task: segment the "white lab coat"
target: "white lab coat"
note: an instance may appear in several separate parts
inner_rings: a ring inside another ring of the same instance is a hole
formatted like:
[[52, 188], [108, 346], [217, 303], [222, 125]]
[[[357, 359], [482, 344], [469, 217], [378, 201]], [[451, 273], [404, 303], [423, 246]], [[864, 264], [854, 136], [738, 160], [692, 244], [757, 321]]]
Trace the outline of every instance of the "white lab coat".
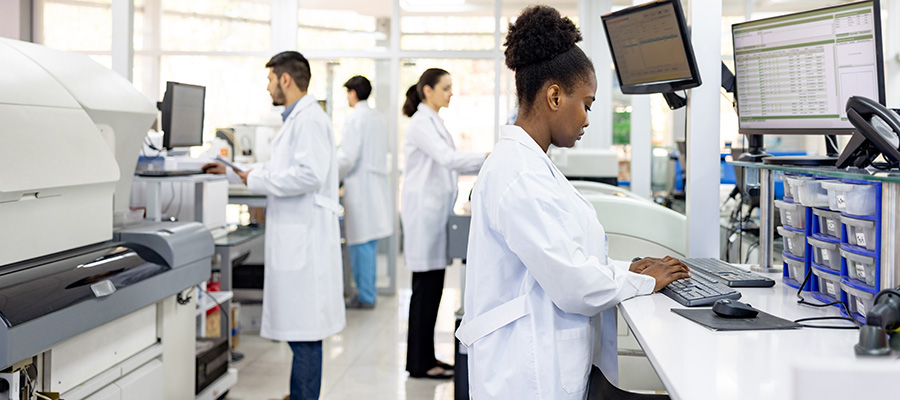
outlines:
[[345, 237], [349, 245], [360, 244], [390, 236], [393, 232], [394, 214], [389, 178], [388, 143], [387, 130], [382, 117], [363, 100], [356, 103], [353, 110], [345, 121], [342, 143], [337, 152], [340, 176], [344, 184]]
[[335, 146], [331, 122], [312, 95], [308, 94], [299, 100], [273, 141], [271, 159], [265, 163], [256, 165], [246, 178], [249, 191], [267, 195], [265, 246], [265, 273], [260, 337], [285, 341], [319, 341], [340, 331], [345, 327], [342, 269], [338, 215], [340, 208], [338, 201], [338, 173]]
[[[653, 277], [628, 272], [628, 263], [608, 260], [606, 236], [593, 207], [571, 185], [532, 138], [518, 126], [502, 127], [503, 137], [480, 173], [474, 190], [469, 242], [464, 305], [465, 314], [457, 336], [468, 349], [469, 385], [472, 399], [584, 399], [591, 365], [596, 363], [613, 382], [617, 380], [615, 305], [632, 296], [651, 293], [655, 283]], [[602, 343], [600, 360], [592, 360], [593, 333], [590, 318], [598, 314], [601, 319]]]
[[447, 240], [446, 225], [456, 199], [458, 188], [458, 176], [460, 172], [477, 172], [484, 162], [486, 153], [458, 152], [451, 137], [438, 113], [421, 102], [417, 111], [412, 117], [405, 137], [404, 150], [406, 163], [401, 198], [401, 221], [403, 226], [405, 266], [413, 272], [423, 272], [445, 268], [449, 263], [447, 256]]

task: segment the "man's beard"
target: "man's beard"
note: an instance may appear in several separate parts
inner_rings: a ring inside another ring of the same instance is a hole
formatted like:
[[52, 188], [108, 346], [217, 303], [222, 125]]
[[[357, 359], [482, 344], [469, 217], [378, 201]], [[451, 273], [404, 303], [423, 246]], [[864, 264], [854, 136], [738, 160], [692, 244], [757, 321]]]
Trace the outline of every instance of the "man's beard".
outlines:
[[276, 87], [276, 91], [274, 95], [272, 96], [273, 100], [272, 104], [275, 106], [284, 106], [286, 101], [286, 99], [282, 89], [281, 90], [280, 85]]

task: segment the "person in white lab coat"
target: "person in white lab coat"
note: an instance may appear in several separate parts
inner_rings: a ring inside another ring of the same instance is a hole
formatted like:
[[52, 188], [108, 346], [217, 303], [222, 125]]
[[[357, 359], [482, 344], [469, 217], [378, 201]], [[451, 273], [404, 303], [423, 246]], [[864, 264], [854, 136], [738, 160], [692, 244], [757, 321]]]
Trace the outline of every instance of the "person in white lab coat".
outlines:
[[406, 162], [401, 198], [401, 219], [403, 230], [403, 246], [405, 266], [412, 271], [412, 293], [410, 301], [407, 358], [406, 368], [412, 377], [447, 379], [453, 377], [453, 367], [436, 359], [434, 351], [434, 328], [442, 294], [445, 268], [448, 264], [446, 226], [457, 196], [457, 181], [459, 172], [477, 172], [486, 158], [486, 153], [470, 153], [458, 151], [438, 112], [440, 108], [448, 106], [452, 95], [452, 82], [449, 73], [442, 69], [430, 68], [421, 75], [417, 84], [409, 88], [402, 112], [411, 118], [404, 142], [404, 153]]
[[370, 107], [367, 100], [371, 94], [372, 86], [368, 79], [362, 76], [354, 76], [346, 82], [348, 104], [354, 109], [345, 120], [342, 142], [338, 152], [339, 170], [344, 189], [345, 233], [358, 295], [347, 302], [347, 307], [369, 309], [374, 307], [377, 293], [375, 288], [376, 272], [376, 244], [378, 240], [389, 236], [393, 233], [394, 213], [390, 190], [388, 157], [389, 153], [387, 131], [385, 124], [379, 113]]
[[[341, 253], [340, 248], [337, 158], [331, 123], [315, 98], [306, 92], [311, 75], [308, 61], [299, 52], [287, 51], [276, 55], [267, 63], [269, 84], [267, 88], [275, 105], [285, 105], [284, 124], [273, 140], [270, 161], [233, 171], [252, 193], [266, 194], [265, 271], [260, 337], [289, 342], [293, 355], [289, 399], [318, 399], [321, 385], [322, 357], [322, 340], [341, 331], [345, 325]], [[208, 173], [226, 173], [226, 167], [214, 163], [203, 166]]]
[[[591, 204], [579, 194], [545, 154], [549, 146], [571, 147], [582, 137], [597, 86], [593, 64], [575, 44], [582, 37], [573, 23], [549, 6], [534, 6], [526, 8], [507, 32], [506, 66], [514, 70], [519, 110], [515, 125], [502, 126], [501, 137], [479, 174], [472, 197], [472, 216], [468, 248], [463, 322], [456, 335], [468, 350], [469, 386], [472, 399], [584, 399], [591, 363], [598, 363], [607, 377], [616, 382], [616, 327], [613, 307], [624, 299], [657, 291], [676, 279], [689, 277], [689, 270], [676, 259], [646, 259], [630, 264], [608, 259], [608, 240]], [[601, 314], [602, 345], [601, 360], [592, 360], [593, 335], [590, 317]]]

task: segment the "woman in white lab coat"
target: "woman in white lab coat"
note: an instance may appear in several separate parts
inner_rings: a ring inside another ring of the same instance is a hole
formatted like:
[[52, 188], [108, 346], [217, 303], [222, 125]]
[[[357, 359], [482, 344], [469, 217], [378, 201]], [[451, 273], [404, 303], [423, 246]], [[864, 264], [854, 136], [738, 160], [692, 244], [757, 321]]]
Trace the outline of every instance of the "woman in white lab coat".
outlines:
[[[341, 331], [345, 325], [345, 316], [340, 248], [337, 158], [331, 123], [313, 95], [307, 93], [310, 76], [308, 61], [298, 52], [288, 51], [274, 56], [266, 65], [269, 69], [269, 92], [275, 105], [285, 105], [284, 124], [273, 140], [271, 158], [267, 162], [249, 166], [243, 171], [234, 170], [252, 193], [266, 194], [265, 258], [265, 273], [260, 337], [288, 342], [294, 354], [290, 381], [291, 399], [317, 399], [320, 391], [322, 364], [322, 340]], [[209, 173], [225, 173], [225, 168], [219, 164], [207, 164], [204, 168]]]
[[[506, 45], [506, 63], [515, 73], [519, 112], [515, 125], [502, 126], [501, 138], [480, 173], [473, 193], [463, 322], [456, 335], [468, 349], [469, 385], [472, 399], [584, 399], [592, 362], [599, 365], [610, 381], [616, 382], [616, 329], [613, 307], [623, 299], [656, 291], [676, 279], [689, 277], [688, 269], [676, 259], [646, 259], [630, 265], [607, 258], [607, 239], [593, 207], [578, 193], [545, 154], [549, 146], [573, 147], [588, 124], [587, 113], [594, 99], [597, 84], [592, 63], [575, 44], [582, 37], [573, 23], [549, 6], [533, 6], [525, 9], [509, 30]], [[601, 360], [592, 360], [593, 335], [590, 318], [601, 313]]]
[[452, 82], [449, 73], [443, 69], [431, 68], [422, 73], [417, 84], [409, 88], [403, 110], [404, 114], [411, 117], [404, 144], [405, 165], [401, 198], [401, 218], [404, 239], [403, 246], [405, 266], [413, 272], [409, 316], [407, 369], [412, 377], [445, 379], [453, 376], [452, 366], [436, 360], [434, 352], [434, 328], [443, 288], [444, 270], [448, 264], [446, 226], [457, 195], [457, 180], [459, 172], [477, 172], [486, 158], [486, 153], [468, 153], [458, 151], [438, 112], [442, 108], [448, 106], [452, 95]]
[[376, 298], [376, 241], [389, 236], [393, 233], [395, 216], [390, 189], [387, 129], [380, 114], [369, 106], [368, 101], [372, 88], [368, 79], [362, 76], [353, 76], [344, 85], [347, 89], [348, 103], [354, 109], [345, 120], [342, 142], [338, 152], [339, 173], [344, 186], [345, 234], [351, 259], [354, 278], [359, 294], [347, 302], [347, 308], [373, 308]]

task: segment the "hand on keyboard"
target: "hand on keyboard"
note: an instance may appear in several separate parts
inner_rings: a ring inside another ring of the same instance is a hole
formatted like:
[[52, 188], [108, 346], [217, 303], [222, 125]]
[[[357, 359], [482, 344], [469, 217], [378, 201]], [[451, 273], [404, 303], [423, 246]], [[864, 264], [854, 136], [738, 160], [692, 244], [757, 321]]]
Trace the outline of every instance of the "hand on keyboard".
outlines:
[[[656, 281], [654, 292], [659, 291], [674, 281], [691, 277], [690, 270], [684, 263], [677, 259], [668, 256], [662, 259], [651, 259], [648, 265], [644, 266], [641, 270], [641, 274], [652, 276]], [[643, 259], [636, 262], [637, 264], [645, 260]]]

